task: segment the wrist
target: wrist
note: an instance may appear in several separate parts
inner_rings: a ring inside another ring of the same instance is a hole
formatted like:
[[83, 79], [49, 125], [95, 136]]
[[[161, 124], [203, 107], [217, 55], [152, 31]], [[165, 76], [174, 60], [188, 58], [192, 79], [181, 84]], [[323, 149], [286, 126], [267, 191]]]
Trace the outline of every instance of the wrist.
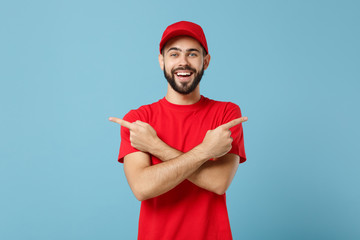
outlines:
[[152, 155], [157, 156], [160, 150], [163, 143], [157, 136], [156, 138], [154, 138], [151, 142], [151, 146], [150, 144], [149, 150], [148, 152]]
[[199, 158], [206, 161], [214, 157], [210, 154], [210, 152], [207, 148], [202, 142], [201, 144], [200, 144], [193, 149], [196, 153]]

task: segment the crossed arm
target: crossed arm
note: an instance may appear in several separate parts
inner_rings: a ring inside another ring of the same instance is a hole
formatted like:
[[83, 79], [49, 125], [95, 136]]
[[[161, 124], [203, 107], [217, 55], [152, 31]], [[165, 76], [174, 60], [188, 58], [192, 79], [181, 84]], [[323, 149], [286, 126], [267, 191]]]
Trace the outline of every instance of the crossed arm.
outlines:
[[[133, 192], [137, 199], [141, 201], [160, 195], [172, 189], [186, 179], [203, 188], [218, 194], [223, 194], [230, 184], [236, 172], [239, 162], [239, 156], [232, 154], [226, 154], [230, 151], [232, 141], [230, 128], [247, 120], [246, 116], [231, 121], [207, 132], [203, 142], [188, 152], [183, 153], [169, 146], [158, 137], [155, 130], [148, 124], [140, 121], [130, 123], [124, 120], [117, 118], [109, 118], [109, 120], [117, 123], [129, 129], [131, 145], [141, 151], [126, 155], [124, 159], [124, 168], [126, 177]], [[150, 154], [164, 161], [162, 164], [150, 165]], [[212, 158], [217, 159], [214, 161], [207, 161]]]

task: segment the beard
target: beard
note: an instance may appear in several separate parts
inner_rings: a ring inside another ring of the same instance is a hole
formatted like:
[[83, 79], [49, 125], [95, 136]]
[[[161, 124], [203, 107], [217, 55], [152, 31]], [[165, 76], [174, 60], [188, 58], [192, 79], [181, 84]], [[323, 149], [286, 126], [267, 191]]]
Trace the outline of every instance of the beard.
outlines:
[[[204, 68], [203, 66], [199, 73], [194, 69], [188, 66], [177, 68], [171, 71], [171, 74], [168, 74], [165, 69], [165, 64], [164, 67], [164, 75], [171, 87], [177, 92], [181, 94], [186, 95], [192, 92], [193, 92], [200, 82], [204, 73]], [[179, 71], [177, 70], [189, 70], [193, 72], [194, 76], [195, 76], [193, 81], [188, 83], [188, 82], [181, 83], [178, 85], [175, 80], [175, 71]]]

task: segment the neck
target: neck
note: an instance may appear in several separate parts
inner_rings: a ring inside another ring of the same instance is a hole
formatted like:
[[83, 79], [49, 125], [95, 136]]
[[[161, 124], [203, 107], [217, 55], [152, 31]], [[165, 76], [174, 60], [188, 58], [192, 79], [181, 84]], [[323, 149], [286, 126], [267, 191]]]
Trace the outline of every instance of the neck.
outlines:
[[179, 105], [189, 105], [194, 104], [199, 101], [201, 97], [199, 87], [198, 85], [195, 90], [192, 92], [186, 95], [181, 94], [173, 90], [171, 86], [168, 83], [168, 88], [167, 93], [165, 97], [168, 102]]

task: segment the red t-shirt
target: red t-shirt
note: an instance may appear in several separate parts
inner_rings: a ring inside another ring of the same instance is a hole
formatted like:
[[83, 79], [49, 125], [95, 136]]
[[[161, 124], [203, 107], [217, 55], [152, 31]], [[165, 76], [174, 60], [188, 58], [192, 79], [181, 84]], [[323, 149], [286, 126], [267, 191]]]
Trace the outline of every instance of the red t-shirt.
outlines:
[[[161, 240], [189, 239], [193, 240], [214, 239], [232, 239], [231, 230], [227, 211], [225, 194], [219, 195], [201, 188], [186, 180], [173, 189], [157, 197], [142, 201], [140, 213], [138, 239]], [[131, 123], [137, 120], [149, 123], [155, 130], [159, 138], [172, 147], [183, 152], [187, 152], [201, 143], [207, 131], [215, 128], [234, 119], [241, 117], [241, 112], [238, 106], [230, 102], [218, 102], [202, 96], [200, 101], [192, 105], [176, 105], [169, 102], [164, 98], [152, 104], [143, 106], [136, 110], [132, 110], [123, 118]], [[244, 145], [242, 125], [240, 124], [231, 128], [233, 141], [230, 152], [240, 156], [240, 164], [246, 160]], [[138, 150], [132, 147], [129, 138], [129, 129], [121, 127], [121, 143], [118, 159], [122, 163], [124, 156]], [[151, 164], [158, 164], [162, 161], [151, 155]]]

